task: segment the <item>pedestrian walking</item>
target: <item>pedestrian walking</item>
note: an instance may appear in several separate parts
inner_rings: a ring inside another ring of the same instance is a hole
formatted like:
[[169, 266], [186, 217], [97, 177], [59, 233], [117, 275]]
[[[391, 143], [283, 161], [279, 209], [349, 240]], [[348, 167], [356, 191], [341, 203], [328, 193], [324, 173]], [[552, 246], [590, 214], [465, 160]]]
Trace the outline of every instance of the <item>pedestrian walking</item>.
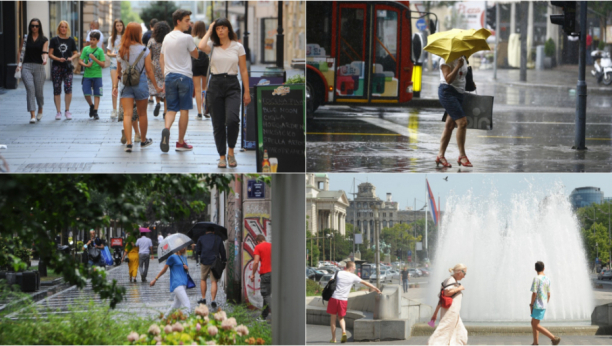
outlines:
[[[123, 32], [125, 27], [124, 23], [121, 19], [117, 19], [113, 22], [113, 26], [110, 38], [109, 37], [107, 48], [107, 54], [110, 59], [110, 70], [112, 85], [118, 84], [117, 65], [117, 56]], [[117, 103], [118, 96], [112, 95], [112, 101], [113, 109], [111, 113], [111, 119], [118, 118]], [[119, 112], [122, 112], [121, 107]]]
[[178, 309], [182, 307], [185, 307], [188, 313], [190, 309], [190, 303], [189, 298], [186, 292], [186, 288], [188, 280], [187, 275], [189, 269], [186, 256], [185, 256], [187, 249], [183, 247], [183, 249], [172, 255], [168, 258], [164, 267], [156, 277], [155, 279], [150, 282], [150, 287], [154, 286], [158, 279], [170, 268], [170, 292], [174, 294], [174, 300], [173, 304], [166, 313], [165, 316], [169, 316], [172, 310]]
[[104, 41], [104, 37], [103, 33], [99, 30], [99, 21], [95, 18], [90, 24], [90, 29], [87, 33], [86, 42], [86, 46], [92, 45], [91, 44], [91, 33], [97, 32], [100, 36], [98, 39], [98, 41], [102, 46]]
[[[138, 23], [132, 22], [127, 25], [118, 53], [118, 68], [117, 72], [123, 82], [124, 86], [121, 92], [121, 101], [124, 112], [124, 117], [123, 122], [126, 141], [125, 152], [132, 152], [132, 138], [131, 134], [132, 126], [133, 107], [134, 101], [136, 102], [137, 112], [141, 138], [140, 147], [143, 148], [150, 146], [153, 142], [151, 138], [147, 138], [148, 122], [146, 108], [149, 95], [145, 73], [156, 84], [149, 50], [141, 43], [141, 27]], [[119, 92], [117, 83], [113, 87], [113, 94], [118, 96]], [[127, 78], [131, 80], [132, 85], [128, 85]], [[162, 88], [156, 87], [157, 91], [161, 92]]]
[[[265, 236], [260, 234], [256, 238], [255, 240], [257, 244], [254, 250], [254, 258], [252, 275], [250, 276], [251, 282], [255, 282], [255, 274], [259, 267], [260, 281], [260, 294], [262, 295], [264, 303], [261, 315], [261, 319], [265, 320], [271, 311], [271, 301], [270, 297], [272, 292], [271, 278], [271, 243], [267, 242]], [[261, 262], [261, 267], [258, 266]]]
[[336, 273], [336, 288], [329, 301], [326, 312], [331, 315], [330, 318], [330, 322], [332, 337], [329, 343], [336, 343], [336, 320], [339, 322], [342, 332], [341, 342], [344, 343], [347, 341], [345, 316], [347, 311], [348, 297], [352, 286], [356, 284], [362, 284], [379, 293], [382, 293], [377, 287], [362, 279], [358, 276], [354, 274], [356, 268], [355, 263], [351, 261], [346, 261], [345, 269]]
[[70, 37], [70, 28], [68, 22], [61, 20], [57, 28], [58, 35], [50, 40], [49, 51], [49, 56], [52, 60], [51, 76], [53, 81], [54, 101], [56, 108], [56, 120], [61, 120], [62, 116], [61, 109], [61, 93], [62, 81], [64, 85], [65, 103], [65, 116], [66, 120], [72, 120], [71, 112], [69, 111], [72, 97], [73, 66], [72, 61], [78, 57], [78, 50], [76, 46], [75, 40]]
[[[42, 119], [44, 102], [43, 88], [46, 77], [44, 66], [47, 62], [49, 41], [44, 35], [41, 21], [37, 18], [32, 18], [28, 26], [28, 33], [25, 44], [25, 51], [21, 57], [22, 66], [17, 67], [17, 71], [21, 71], [22, 78], [27, 92], [27, 109], [31, 116], [30, 123], [33, 124]], [[38, 112], [35, 117], [36, 106], [38, 106]]]
[[445, 153], [451, 138], [453, 130], [457, 127], [457, 132], [456, 136], [459, 152], [458, 164], [468, 167], [473, 167], [466, 155], [465, 148], [467, 121], [466, 115], [462, 107], [466, 84], [466, 77], [468, 70], [467, 62], [464, 55], [451, 62], [447, 62], [443, 59], [440, 59], [440, 84], [438, 90], [438, 94], [440, 102], [446, 111], [445, 115], [446, 119], [445, 126], [440, 142], [439, 152], [436, 161], [436, 165], [441, 165], [444, 167], [452, 167], [445, 158]]
[[221, 238], [215, 234], [213, 228], [209, 228], [204, 235], [200, 236], [197, 243], [195, 252], [200, 253], [201, 291], [202, 299], [198, 300], [198, 304], [206, 304], [207, 279], [210, 275], [211, 281], [211, 306], [214, 311], [217, 307], [216, 299], [217, 289], [217, 283], [218, 279], [212, 274], [212, 265], [219, 256], [222, 262], [226, 262], [226, 252]]
[[162, 234], [160, 233], [162, 232], [160, 232], [157, 238], [158, 241], [158, 245], [162, 242], [164, 238]]
[[[195, 92], [196, 104], [198, 113], [197, 117], [202, 120], [203, 113], [206, 118], [211, 118], [205, 107], [204, 112], [202, 111], [203, 103], [203, 95], [205, 98], [207, 81], [207, 74], [209, 66], [209, 60], [208, 55], [199, 49], [198, 50], [198, 59], [192, 59], [192, 64], [193, 80]], [[197, 21], [193, 26], [191, 34], [197, 48], [200, 42], [206, 34], [207, 30], [204, 21]]]
[[[452, 275], [442, 283], [441, 295], [452, 298], [452, 305], [448, 308], [440, 307], [441, 313], [441, 318], [440, 323], [428, 340], [428, 345], [467, 345], [468, 337], [467, 331], [461, 319], [460, 314], [464, 287], [458, 282], [466, 276], [467, 268], [464, 264], [458, 264], [453, 268], [448, 270]], [[435, 316], [431, 319], [435, 321]]]
[[402, 279], [404, 293], [406, 293], [408, 292], [409, 284], [409, 272], [407, 268], [408, 267], [404, 267], [402, 271], [400, 272]]
[[139, 248], [139, 266], [141, 278], [141, 282], [146, 282], [146, 278], [147, 276], [150, 258], [153, 250], [153, 245], [152, 240], [147, 237], [145, 233], [141, 233], [141, 237], [137, 240], [135, 245]]
[[133, 282], [135, 283], [137, 277], [139, 265], [139, 249], [136, 245], [137, 237], [137, 232], [131, 232], [127, 238], [126, 243], [124, 255], [121, 261], [124, 261], [127, 255], [129, 261], [128, 264], [129, 275], [130, 283]]
[[[152, 36], [149, 40], [147, 46], [151, 52], [151, 59], [156, 80], [158, 87], [163, 88], [165, 80], [161, 64], [160, 63], [161, 47], [166, 36], [171, 30], [167, 22], [163, 21], [161, 22], [157, 22], [154, 27]], [[153, 114], [156, 118], [158, 116], [161, 106], [161, 101], [164, 101], [164, 110], [163, 114], [164, 118], [167, 111], [167, 103], [165, 100], [165, 92], [158, 93], [152, 81], [148, 80], [149, 95], [154, 95], [157, 102]]]
[[210, 112], [212, 117], [214, 137], [220, 159], [217, 168], [235, 167], [237, 166], [234, 151], [240, 128], [240, 119], [239, 114], [241, 103], [241, 88], [237, 77], [239, 67], [244, 89], [242, 98], [245, 108], [251, 101], [249, 86], [249, 78], [246, 63], [246, 53], [244, 47], [240, 44], [229, 20], [222, 18], [210, 24], [208, 31], [199, 43], [199, 49], [211, 55], [210, 60], [211, 71], [210, 82], [207, 92], [207, 104], [210, 108]]
[[[99, 45], [101, 34], [95, 31], [90, 33], [89, 39], [90, 45], [84, 48], [81, 57], [80, 63], [85, 69], [82, 84], [83, 94], [90, 108], [89, 117], [95, 120], [99, 119], [98, 113], [97, 113], [100, 101], [103, 94], [102, 69], [104, 65], [105, 58], [104, 51], [97, 46]], [[92, 95], [94, 96], [94, 100], [92, 102]]]
[[83, 245], [83, 250], [87, 250], [88, 256], [88, 266], [100, 266], [102, 259], [101, 253], [104, 249], [104, 244], [102, 240], [96, 236], [95, 230], [91, 229], [90, 232], [90, 240]]
[[532, 327], [534, 340], [533, 345], [539, 345], [539, 334], [540, 332], [550, 339], [551, 339], [553, 345], [558, 345], [562, 338], [556, 337], [540, 324], [541, 320], [543, 320], [548, 304], [550, 300], [551, 292], [550, 288], [551, 284], [549, 278], [545, 276], [544, 270], [545, 266], [543, 262], [539, 261], [535, 263], [535, 269], [538, 275], [532, 280], [531, 291], [532, 292], [530, 305], [531, 315], [531, 325]]
[[[148, 43], [152, 36], [154, 31], [154, 26], [158, 23], [158, 19], [154, 18], [150, 20], [149, 25], [149, 30], [148, 30], [143, 34], [142, 41], [144, 45], [148, 47]], [[148, 101], [149, 103], [153, 103], [154, 101], [154, 97], [152, 93], [151, 93]]]
[[165, 78], [165, 87], [167, 107], [168, 111], [165, 120], [165, 127], [162, 131], [162, 138], [160, 144], [160, 149], [164, 152], [169, 152], [170, 129], [175, 119], [177, 112], [180, 112], [179, 127], [179, 137], [175, 147], [175, 151], [188, 151], [194, 148], [185, 142], [184, 138], [187, 130], [189, 112], [193, 107], [193, 79], [191, 57], [198, 58], [198, 52], [191, 36], [183, 33], [189, 28], [189, 24], [191, 12], [186, 10], [178, 9], [172, 15], [174, 30], [167, 35], [162, 44], [160, 60], [163, 70]]

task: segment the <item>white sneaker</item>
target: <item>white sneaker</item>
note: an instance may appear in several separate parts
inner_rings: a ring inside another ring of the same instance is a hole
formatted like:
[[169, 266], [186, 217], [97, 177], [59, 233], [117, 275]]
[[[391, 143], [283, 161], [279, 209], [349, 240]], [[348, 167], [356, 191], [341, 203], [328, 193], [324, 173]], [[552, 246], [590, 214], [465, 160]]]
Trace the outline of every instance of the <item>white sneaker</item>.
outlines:
[[56, 120], [61, 120], [62, 115], [61, 112], [57, 112], [55, 119]]
[[113, 110], [111, 113], [111, 119], [114, 119], [118, 117], [117, 112], [117, 110]]
[[29, 122], [29, 123], [34, 124], [32, 123], [36, 123], [37, 119], [36, 121], [36, 118], [31, 118]]
[[135, 135], [134, 142], [138, 143], [141, 142], [141, 136], [139, 135]]
[[42, 119], [43, 113], [38, 113], [36, 117], [37, 120], [40, 121]]

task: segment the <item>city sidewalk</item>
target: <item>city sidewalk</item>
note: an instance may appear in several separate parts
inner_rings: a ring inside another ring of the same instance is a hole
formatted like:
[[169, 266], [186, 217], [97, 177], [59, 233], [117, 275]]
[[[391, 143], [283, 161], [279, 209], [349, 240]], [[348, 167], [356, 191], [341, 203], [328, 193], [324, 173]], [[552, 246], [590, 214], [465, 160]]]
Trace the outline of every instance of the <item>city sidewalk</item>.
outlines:
[[[211, 119], [198, 119], [195, 103], [189, 115], [189, 123], [185, 139], [193, 147], [193, 151], [181, 152], [174, 151], [174, 144], [178, 139], [178, 114], [170, 131], [170, 152], [162, 153], [159, 147], [164, 121], [162, 116], [163, 106], [158, 117], [153, 116], [154, 104], [148, 104], [147, 110], [149, 123], [147, 137], [153, 139], [153, 146], [142, 149], [136, 144], [133, 153], [126, 153], [120, 141], [123, 124], [110, 117], [112, 109], [111, 82], [109, 69], [103, 69], [103, 96], [100, 101], [99, 112], [100, 120], [95, 121], [88, 116], [89, 107], [83, 96], [81, 85], [82, 75], [75, 75], [73, 83], [73, 99], [70, 109], [73, 115], [73, 120], [55, 120], [56, 109], [53, 100], [52, 81], [46, 80], [44, 87], [44, 114], [42, 120], [34, 125], [29, 123], [30, 116], [26, 108], [26, 92], [22, 81], [17, 89], [8, 91], [0, 96], [0, 144], [7, 145], [7, 149], [0, 150], [0, 155], [6, 159], [12, 173], [63, 172], [120, 173], [205, 173], [226, 172], [237, 173], [256, 172], [256, 151], [241, 151], [241, 137], [238, 138], [236, 149], [237, 168], [217, 169], [218, 157], [213, 135]], [[63, 93], [62, 95], [62, 113], [65, 109]]]

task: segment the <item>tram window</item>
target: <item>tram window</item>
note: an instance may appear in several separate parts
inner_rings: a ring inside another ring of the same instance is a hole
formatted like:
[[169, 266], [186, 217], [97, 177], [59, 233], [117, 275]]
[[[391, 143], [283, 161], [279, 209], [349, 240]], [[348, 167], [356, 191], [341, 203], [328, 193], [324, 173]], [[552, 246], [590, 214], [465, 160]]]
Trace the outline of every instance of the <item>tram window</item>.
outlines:
[[332, 37], [331, 30], [332, 6], [332, 2], [314, 1], [307, 1], [307, 41], [308, 44], [317, 44], [325, 50], [327, 56], [331, 55], [331, 41]]
[[398, 48], [397, 44], [398, 40], [398, 13], [390, 10], [376, 10], [376, 30], [375, 59], [374, 72], [372, 80], [372, 93], [378, 96], [390, 96], [394, 97], [398, 95], [398, 85], [397, 64], [398, 56], [397, 52]]

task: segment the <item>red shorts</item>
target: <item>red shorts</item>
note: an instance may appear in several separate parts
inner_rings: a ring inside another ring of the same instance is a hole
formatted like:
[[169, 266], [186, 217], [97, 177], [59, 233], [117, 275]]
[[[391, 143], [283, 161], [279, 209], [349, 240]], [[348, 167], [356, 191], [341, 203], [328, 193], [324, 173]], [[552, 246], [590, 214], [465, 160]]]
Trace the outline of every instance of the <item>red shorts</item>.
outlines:
[[349, 303], [345, 300], [338, 300], [334, 298], [330, 298], [329, 302], [328, 300], [327, 313], [328, 313], [332, 315], [338, 315], [339, 317], [343, 317], [346, 315], [347, 309], [347, 303]]

